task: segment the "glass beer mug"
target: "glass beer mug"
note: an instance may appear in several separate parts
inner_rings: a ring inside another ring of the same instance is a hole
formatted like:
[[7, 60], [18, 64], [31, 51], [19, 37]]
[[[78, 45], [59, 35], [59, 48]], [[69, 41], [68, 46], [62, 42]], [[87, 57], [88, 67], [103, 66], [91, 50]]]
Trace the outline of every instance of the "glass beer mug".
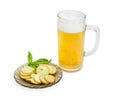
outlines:
[[[79, 11], [69, 10], [64, 10], [66, 11], [59, 12], [57, 16], [58, 20], [58, 50], [59, 64], [61, 68], [65, 71], [70, 71], [68, 72], [76, 71], [80, 70], [82, 66], [83, 62], [83, 57], [86, 56], [93, 54], [97, 49], [98, 48], [99, 40], [99, 28], [96, 26], [90, 25], [86, 25], [86, 18], [85, 14]], [[87, 30], [91, 30], [95, 31], [96, 35], [96, 39], [94, 47], [90, 51], [86, 52], [84, 52], [84, 45], [85, 31]]]

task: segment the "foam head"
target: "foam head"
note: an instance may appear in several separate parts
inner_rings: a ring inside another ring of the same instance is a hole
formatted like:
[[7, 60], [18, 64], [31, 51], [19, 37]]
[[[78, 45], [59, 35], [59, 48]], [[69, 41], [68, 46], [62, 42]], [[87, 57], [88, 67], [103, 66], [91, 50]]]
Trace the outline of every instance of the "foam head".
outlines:
[[73, 33], [81, 32], [85, 30], [85, 18], [86, 18], [85, 14], [79, 11], [69, 10], [65, 10], [67, 11], [63, 11], [59, 13], [58, 14], [58, 29], [64, 31], [64, 32]]

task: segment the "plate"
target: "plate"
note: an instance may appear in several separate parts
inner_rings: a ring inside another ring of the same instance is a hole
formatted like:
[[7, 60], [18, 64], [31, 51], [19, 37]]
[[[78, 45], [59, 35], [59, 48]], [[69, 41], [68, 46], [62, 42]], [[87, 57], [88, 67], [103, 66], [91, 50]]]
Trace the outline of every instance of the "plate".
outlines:
[[21, 78], [20, 77], [20, 72], [21, 68], [22, 68], [27, 65], [27, 64], [28, 63], [24, 64], [17, 68], [14, 73], [14, 78], [16, 81], [18, 83], [23, 86], [31, 88], [42, 88], [49, 87], [57, 83], [61, 80], [63, 74], [62, 69], [58, 66], [52, 63], [51, 64], [56, 67], [57, 71], [55, 75], [56, 79], [56, 81], [54, 83], [45, 85], [46, 84], [33, 84], [26, 81]]

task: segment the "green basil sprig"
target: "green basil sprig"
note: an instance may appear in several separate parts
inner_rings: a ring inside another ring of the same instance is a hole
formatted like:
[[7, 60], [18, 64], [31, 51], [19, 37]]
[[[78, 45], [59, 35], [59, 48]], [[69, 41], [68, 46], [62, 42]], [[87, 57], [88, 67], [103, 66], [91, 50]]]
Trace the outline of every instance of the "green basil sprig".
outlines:
[[31, 53], [29, 51], [28, 54], [28, 66], [30, 66], [34, 68], [37, 68], [39, 64], [49, 64], [51, 61], [51, 59], [49, 60], [45, 58], [41, 58], [35, 61], [33, 61], [33, 57]]

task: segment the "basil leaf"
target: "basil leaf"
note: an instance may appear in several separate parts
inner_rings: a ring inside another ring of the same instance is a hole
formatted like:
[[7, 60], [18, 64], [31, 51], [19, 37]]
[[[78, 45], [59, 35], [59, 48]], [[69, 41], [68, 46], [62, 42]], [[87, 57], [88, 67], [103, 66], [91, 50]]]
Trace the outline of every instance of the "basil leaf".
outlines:
[[33, 60], [32, 54], [29, 52], [28, 53], [28, 63], [31, 63]]
[[40, 59], [38, 59], [37, 62], [48, 62], [48, 59], [42, 58]]
[[28, 66], [30, 66], [36, 69], [38, 67], [34, 64], [28, 64]]
[[39, 64], [47, 64], [51, 62], [51, 58], [50, 60], [43, 58], [36, 60]]
[[36, 69], [39, 65], [40, 64], [49, 64], [51, 61], [51, 59], [49, 60], [45, 58], [41, 58], [35, 61], [33, 61], [33, 57], [31, 53], [29, 51], [28, 54], [28, 66], [30, 66]]
[[32, 62], [28, 64], [30, 66], [34, 68], [38, 68], [37, 67], [39, 64], [36, 62]]

